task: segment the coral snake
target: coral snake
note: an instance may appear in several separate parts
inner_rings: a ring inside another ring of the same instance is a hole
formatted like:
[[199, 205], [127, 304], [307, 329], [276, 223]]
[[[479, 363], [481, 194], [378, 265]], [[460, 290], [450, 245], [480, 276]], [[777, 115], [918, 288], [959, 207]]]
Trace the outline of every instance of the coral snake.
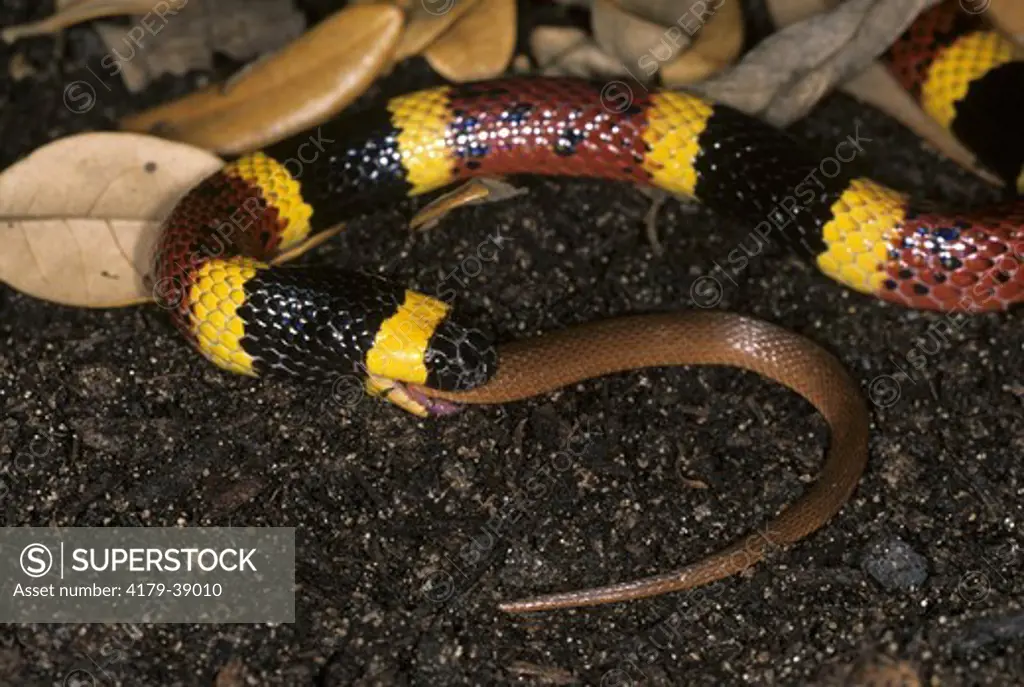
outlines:
[[[700, 312], [638, 316], [600, 322], [496, 347], [478, 330], [454, 319], [450, 303], [373, 276], [307, 267], [276, 267], [269, 260], [328, 228], [397, 199], [427, 193], [471, 177], [518, 174], [594, 177], [649, 185], [698, 200], [713, 210], [768, 229], [837, 282], [863, 293], [914, 308], [971, 311], [1005, 310], [1024, 301], [1024, 201], [961, 213], [914, 206], [906, 195], [867, 178], [815, 173], [821, 160], [791, 136], [737, 111], [681, 92], [642, 92], [621, 112], [604, 107], [601, 86], [573, 79], [512, 78], [423, 90], [391, 99], [377, 112], [336, 120], [321, 127], [323, 153], [295, 175], [286, 163], [309, 138], [304, 133], [229, 163], [182, 198], [164, 224], [155, 257], [156, 292], [179, 329], [204, 356], [227, 371], [256, 376], [274, 371], [313, 382], [353, 370], [366, 379], [367, 390], [421, 415], [444, 414], [460, 403], [497, 403], [526, 398], [584, 379], [649, 365], [716, 364], [749, 368], [802, 394], [823, 414], [831, 427], [831, 443], [820, 477], [812, 487], [757, 534], [683, 570], [612, 587], [548, 596], [501, 606], [513, 612], [604, 603], [691, 588], [734, 574], [763, 558], [768, 547], [792, 543], [824, 524], [848, 499], [867, 461], [868, 414], [859, 388], [834, 358], [807, 340], [763, 322], [727, 313]], [[885, 56], [891, 70], [928, 111], [975, 152], [979, 161], [1011, 186], [1023, 186], [1024, 130], [1024, 65], [1009, 42], [948, 1], [922, 14]]]

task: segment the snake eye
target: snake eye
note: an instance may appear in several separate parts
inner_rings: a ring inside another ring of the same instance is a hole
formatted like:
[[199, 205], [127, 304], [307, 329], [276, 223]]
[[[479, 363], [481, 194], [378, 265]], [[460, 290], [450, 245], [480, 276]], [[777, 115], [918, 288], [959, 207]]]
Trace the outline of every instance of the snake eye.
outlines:
[[497, 361], [496, 351], [490, 339], [477, 329], [465, 327], [450, 320], [446, 320], [438, 326], [430, 340], [424, 359], [428, 374], [426, 385], [436, 389], [448, 391], [462, 391], [476, 387], [486, 382], [495, 372]]

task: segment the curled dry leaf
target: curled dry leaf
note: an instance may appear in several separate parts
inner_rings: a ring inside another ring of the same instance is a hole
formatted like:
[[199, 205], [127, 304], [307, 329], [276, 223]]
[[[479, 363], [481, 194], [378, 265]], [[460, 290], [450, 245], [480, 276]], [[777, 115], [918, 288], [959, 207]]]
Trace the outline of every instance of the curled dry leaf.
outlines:
[[548, 76], [606, 77], [627, 75], [621, 61], [604, 52], [582, 29], [570, 27], [542, 26], [533, 30], [530, 36], [530, 50], [538, 64], [540, 73]]
[[[923, 110], [881, 62], [875, 60], [861, 72], [841, 84], [841, 89], [861, 101], [877, 108], [898, 121], [928, 142], [939, 152], [990, 183], [998, 185], [1002, 183], [996, 176], [978, 166], [974, 154], [949, 132]], [[769, 0], [768, 6], [776, 23], [780, 26], [785, 26], [828, 11], [838, 4], [837, 0]]]
[[1018, 44], [1024, 47], [1024, 4], [1019, 0], [989, 0], [988, 15], [994, 25], [998, 27], [1009, 36], [1013, 37]]
[[739, 56], [742, 50], [745, 34], [741, 0], [722, 0], [712, 15], [708, 18], [690, 48], [680, 55], [673, 61], [660, 66], [661, 82], [668, 88], [676, 88], [695, 83], [721, 71], [734, 62]]
[[829, 13], [817, 15], [774, 34], [753, 49], [733, 68], [699, 85], [695, 89], [712, 100], [725, 103], [781, 126], [787, 125], [800, 118], [836, 85], [861, 72], [897, 38], [921, 11], [936, 4], [939, 0], [848, 0]]
[[541, 26], [533, 29], [529, 37], [529, 49], [541, 69], [554, 65], [566, 55], [577, 49], [588, 41], [587, 33], [582, 29], [573, 27], [551, 26]]
[[703, 23], [703, 18], [709, 15], [715, 11], [715, 5], [722, 0], [615, 0], [623, 11], [667, 28], [676, 25]]
[[531, 34], [531, 49], [543, 74], [566, 74], [590, 77], [630, 76], [641, 81], [651, 81], [660, 73], [662, 84], [672, 88], [692, 83], [719, 71], [737, 58], [742, 48], [744, 33], [741, 0], [594, 0], [591, 19], [594, 41], [575, 28], [540, 27]]
[[476, 5], [457, 21], [425, 50], [424, 56], [432, 68], [447, 80], [458, 82], [464, 82], [495, 77], [505, 71], [514, 51], [516, 39], [516, 0], [479, 0]]
[[591, 26], [596, 44], [610, 55], [621, 61], [626, 69], [640, 79], [649, 80], [657, 73], [659, 64], [673, 60], [690, 42], [688, 35], [678, 27], [666, 27], [626, 11], [616, 0], [594, 0], [591, 18]]
[[305, 26], [305, 16], [295, 8], [292, 0], [190, 0], [180, 11], [158, 17], [151, 15], [133, 17], [127, 25], [97, 22], [94, 26], [108, 50], [100, 65], [119, 75], [131, 92], [140, 92], [154, 79], [166, 73], [179, 76], [193, 70], [207, 70], [212, 68], [215, 51], [240, 62], [276, 51], [303, 33]]
[[227, 154], [235, 154], [256, 149], [322, 122], [343, 109], [365, 91], [382, 69], [390, 62], [402, 30], [403, 12], [393, 5], [368, 4], [349, 7], [332, 15], [277, 53], [259, 62], [225, 87], [215, 84], [184, 98], [124, 119], [121, 126], [129, 130], [156, 134]]
[[160, 223], [183, 193], [223, 165], [219, 158], [201, 149], [136, 134], [102, 132], [76, 135], [46, 145], [0, 174], [0, 240], [5, 248], [0, 253], [0, 279], [18, 290], [41, 299], [81, 307], [113, 307], [151, 300], [152, 295], [145, 283]]
[[766, 0], [766, 6], [777, 28], [785, 28], [814, 16], [835, 8], [841, 0]]
[[74, 25], [97, 18], [133, 14], [142, 15], [153, 12], [162, 16], [174, 14], [187, 4], [188, 0], [76, 0], [59, 4], [59, 9], [52, 15], [40, 21], [5, 28], [2, 32], [3, 40], [8, 44], [24, 38], [54, 33]]
[[411, 6], [407, 25], [393, 56], [394, 64], [421, 53], [475, 5], [479, 0], [420, 0]]

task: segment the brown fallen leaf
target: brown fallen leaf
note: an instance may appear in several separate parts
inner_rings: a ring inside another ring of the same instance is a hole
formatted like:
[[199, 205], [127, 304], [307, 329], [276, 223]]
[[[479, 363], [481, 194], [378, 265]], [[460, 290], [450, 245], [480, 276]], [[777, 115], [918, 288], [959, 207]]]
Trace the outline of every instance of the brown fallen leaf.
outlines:
[[237, 61], [243, 61], [278, 50], [301, 34], [305, 28], [305, 16], [296, 9], [292, 0], [192, 0], [171, 17], [134, 16], [127, 25], [98, 22], [93, 26], [109, 50], [100, 63], [113, 74], [120, 74], [130, 92], [140, 92], [154, 79], [166, 73], [179, 76], [194, 70], [210, 70], [213, 66], [214, 52], [223, 54]]
[[407, 25], [393, 56], [393, 62], [397, 63], [421, 53], [476, 4], [479, 0], [421, 0], [410, 7]]
[[722, 0], [721, 4], [707, 20], [689, 49], [670, 62], [661, 66], [660, 72], [662, 85], [671, 88], [676, 88], [692, 84], [705, 79], [725, 69], [740, 56], [745, 36], [743, 10], [740, 0]]
[[577, 49], [588, 41], [588, 34], [582, 28], [562, 26], [539, 26], [531, 31], [529, 37], [529, 49], [540, 69], [544, 69], [555, 64], [566, 55]]
[[510, 61], [515, 47], [516, 37], [516, 0], [481, 0], [424, 50], [424, 57], [436, 72], [450, 81], [463, 82], [492, 78], [504, 72]]
[[[988, 0], [989, 5], [987, 10], [988, 16], [994, 25], [998, 27], [1020, 45], [1024, 46], [1024, 4], [1019, 0]], [[976, 4], [980, 0], [972, 0], [972, 4]]]
[[744, 32], [741, 0], [721, 0], [715, 3], [704, 0], [593, 0], [591, 18], [592, 39], [579, 29], [568, 27], [539, 27], [531, 33], [530, 48], [543, 74], [594, 77], [616, 77], [626, 75], [642, 82], [651, 82], [660, 74], [662, 85], [672, 88], [690, 84], [717, 72], [735, 60], [741, 52]]
[[660, 64], [671, 61], [690, 44], [690, 37], [679, 27], [667, 27], [626, 11], [616, 0], [594, 0], [591, 17], [591, 28], [596, 42], [601, 49], [622, 62], [626, 70], [633, 74], [635, 78], [649, 82], [657, 73]]
[[833, 9], [839, 4], [840, 0], [765, 0], [766, 7], [776, 27], [782, 29], [814, 16]]
[[[1024, 46], [1024, 4], [1019, 0], [962, 0], [961, 7], [966, 11], [985, 14], [992, 24]], [[812, 16], [835, 8], [841, 0], [766, 0], [766, 6], [777, 27], [786, 27]]]
[[224, 164], [218, 157], [198, 148], [135, 134], [102, 132], [81, 134], [61, 139], [40, 148], [0, 174], [0, 241], [5, 247], [0, 253], [0, 279], [18, 290], [41, 299], [78, 307], [114, 307], [149, 301], [153, 296], [145, 281], [160, 223], [183, 193]]
[[728, 104], [780, 126], [785, 126], [802, 117], [836, 85], [861, 72], [896, 39], [921, 11], [936, 4], [940, 0], [848, 0], [830, 12], [814, 16], [784, 29], [766, 39], [752, 50], [734, 67], [696, 86], [695, 90], [712, 100]]
[[396, 44], [402, 32], [403, 12], [392, 5], [369, 4], [348, 7], [327, 18], [278, 53], [258, 63], [226, 86], [213, 85], [178, 100], [126, 118], [121, 122], [124, 129], [155, 134], [228, 154], [254, 150], [325, 121], [361, 95], [392, 58]]
[[468, 181], [434, 199], [416, 213], [409, 221], [409, 228], [418, 231], [426, 231], [438, 225], [443, 218], [458, 208], [497, 202], [503, 202], [528, 193], [527, 189], [513, 186], [500, 177], [483, 177]]
[[690, 27], [689, 31], [695, 32], [698, 25], [704, 23], [702, 17], [714, 13], [717, 0], [616, 0], [617, 4], [626, 12], [667, 28], [676, 25], [683, 27]]
[[55, 33], [77, 24], [97, 18], [132, 14], [143, 15], [150, 13], [160, 17], [172, 16], [187, 4], [189, 0], [73, 0], [62, 3], [58, 2], [57, 12], [41, 21], [7, 27], [0, 34], [6, 43], [11, 43], [24, 38]]
[[601, 50], [585, 31], [574, 27], [540, 26], [533, 30], [529, 39], [530, 50], [538, 64], [538, 70], [541, 74], [550, 76], [605, 77], [625, 76], [627, 72], [619, 60]]

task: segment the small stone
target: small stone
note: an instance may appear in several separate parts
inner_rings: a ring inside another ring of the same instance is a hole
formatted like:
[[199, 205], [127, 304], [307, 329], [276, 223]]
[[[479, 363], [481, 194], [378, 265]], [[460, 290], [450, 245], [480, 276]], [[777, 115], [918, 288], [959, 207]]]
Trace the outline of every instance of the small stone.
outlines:
[[890, 591], [910, 591], [921, 586], [927, 578], [927, 560], [915, 551], [905, 542], [896, 537], [872, 543], [868, 548], [861, 567], [883, 587]]

